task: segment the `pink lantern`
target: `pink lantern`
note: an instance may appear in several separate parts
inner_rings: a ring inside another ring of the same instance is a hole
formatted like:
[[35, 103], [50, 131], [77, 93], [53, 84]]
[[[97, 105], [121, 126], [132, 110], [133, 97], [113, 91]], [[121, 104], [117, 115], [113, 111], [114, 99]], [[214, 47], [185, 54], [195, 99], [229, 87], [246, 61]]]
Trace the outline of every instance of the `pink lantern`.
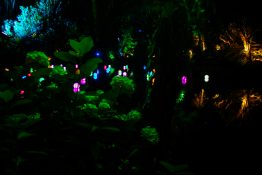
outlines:
[[83, 78], [80, 80], [80, 84], [85, 85], [86, 83], [86, 78]]
[[74, 83], [73, 86], [73, 92], [75, 93], [80, 92], [80, 84], [78, 83]]
[[26, 92], [24, 90], [20, 90], [20, 95], [22, 95]]
[[187, 83], [187, 77], [186, 76], [182, 76], [181, 81], [182, 85], [186, 85]]

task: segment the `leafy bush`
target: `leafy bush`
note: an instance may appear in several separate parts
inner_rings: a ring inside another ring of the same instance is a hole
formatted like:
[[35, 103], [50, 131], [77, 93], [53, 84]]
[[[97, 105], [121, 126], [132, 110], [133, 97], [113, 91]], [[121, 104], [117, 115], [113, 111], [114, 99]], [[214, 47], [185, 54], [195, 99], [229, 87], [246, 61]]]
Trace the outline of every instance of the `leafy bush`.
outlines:
[[43, 67], [47, 67], [49, 66], [49, 62], [48, 57], [44, 52], [40, 51], [30, 51], [32, 52], [28, 52], [26, 56], [26, 64], [30, 64], [35, 67], [35, 66], [39, 67], [37, 66]]
[[141, 137], [150, 142], [154, 144], [158, 143], [159, 141], [159, 135], [156, 129], [156, 128], [149, 126], [145, 126], [147, 127], [142, 128], [141, 133]]
[[119, 95], [123, 94], [132, 95], [134, 93], [135, 89], [135, 85], [133, 80], [127, 77], [121, 76], [115, 76], [114, 78], [113, 76], [111, 83], [110, 83], [114, 92]]

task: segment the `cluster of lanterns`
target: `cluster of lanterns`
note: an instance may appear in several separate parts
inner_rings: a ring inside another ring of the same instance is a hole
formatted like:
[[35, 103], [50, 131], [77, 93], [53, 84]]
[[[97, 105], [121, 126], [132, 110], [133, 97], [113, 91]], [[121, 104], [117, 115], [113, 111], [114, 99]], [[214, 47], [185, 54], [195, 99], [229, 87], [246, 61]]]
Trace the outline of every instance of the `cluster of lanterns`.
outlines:
[[128, 65], [124, 65], [122, 68], [123, 69], [119, 69], [117, 75], [118, 76], [125, 76], [125, 77], [129, 74], [127, 74], [129, 69]]
[[[188, 79], [186, 75], [183, 75], [181, 78], [181, 83], [184, 87], [188, 82]], [[204, 77], [204, 82], [206, 82], [206, 83], [210, 81], [210, 76], [207, 74], [205, 74]]]

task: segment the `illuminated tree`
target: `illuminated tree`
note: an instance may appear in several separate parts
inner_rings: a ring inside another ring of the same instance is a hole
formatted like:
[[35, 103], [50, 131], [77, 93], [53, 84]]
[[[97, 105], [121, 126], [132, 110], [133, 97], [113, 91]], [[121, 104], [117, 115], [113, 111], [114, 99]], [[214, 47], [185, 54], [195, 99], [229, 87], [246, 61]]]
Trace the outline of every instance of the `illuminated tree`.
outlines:
[[57, 0], [40, 0], [40, 1], [36, 3], [37, 4], [33, 6], [31, 5], [26, 7], [20, 6], [20, 9], [21, 13], [17, 16], [17, 20], [5, 20], [3, 25], [2, 28], [3, 33], [11, 37], [14, 37], [18, 39], [23, 39], [21, 38], [32, 36], [34, 37], [38, 31], [39, 32], [42, 29], [45, 22], [45, 21], [49, 21], [53, 15], [58, 13], [60, 9], [60, 6], [61, 2]]
[[228, 51], [227, 56], [227, 58], [236, 60], [236, 61], [242, 63], [240, 64], [245, 64], [249, 62], [256, 61], [261, 61], [262, 53], [260, 45], [253, 40], [253, 34], [250, 28], [245, 24], [241, 24], [239, 25], [231, 23], [226, 31], [226, 32], [220, 35], [219, 38], [221, 42], [221, 46], [222, 48], [227, 50]]

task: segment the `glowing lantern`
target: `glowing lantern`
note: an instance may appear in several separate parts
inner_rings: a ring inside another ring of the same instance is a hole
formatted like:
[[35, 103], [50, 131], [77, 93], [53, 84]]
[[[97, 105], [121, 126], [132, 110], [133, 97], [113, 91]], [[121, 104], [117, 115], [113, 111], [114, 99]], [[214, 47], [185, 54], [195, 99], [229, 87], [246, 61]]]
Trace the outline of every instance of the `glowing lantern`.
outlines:
[[80, 84], [78, 83], [74, 83], [73, 86], [73, 92], [75, 93], [80, 92]]
[[155, 83], [155, 78], [153, 78], [152, 81], [152, 85], [156, 84]]
[[80, 69], [76, 69], [75, 74], [79, 75], [80, 73]]
[[221, 50], [221, 49], [220, 45], [216, 44], [215, 47], [215, 48], [217, 51]]
[[123, 76], [127, 76], [127, 72], [123, 72]]
[[189, 49], [188, 53], [190, 61], [193, 57], [193, 50], [191, 49]]
[[80, 84], [85, 85], [86, 83], [86, 78], [83, 78], [80, 80]]
[[106, 70], [106, 73], [109, 73], [111, 69], [109, 66]]
[[40, 83], [46, 79], [42, 77], [38, 79], [40, 80], [39, 81]]
[[207, 82], [209, 82], [209, 75], [205, 75], [204, 77], [204, 81]]
[[46, 79], [42, 77], [40, 78], [39, 79], [39, 84], [37, 85], [41, 86], [41, 83]]
[[118, 70], [118, 76], [121, 76], [122, 75], [122, 71], [120, 70]]
[[24, 90], [20, 90], [20, 95], [22, 95], [26, 92]]
[[187, 77], [186, 76], [182, 76], [181, 81], [182, 85], [186, 85], [187, 83]]
[[93, 73], [93, 79], [97, 80], [98, 76], [98, 73]]
[[76, 64], [75, 67], [75, 74], [79, 75], [80, 74], [80, 70], [78, 64]]
[[101, 55], [99, 51], [98, 51], [94, 54], [98, 57]]

